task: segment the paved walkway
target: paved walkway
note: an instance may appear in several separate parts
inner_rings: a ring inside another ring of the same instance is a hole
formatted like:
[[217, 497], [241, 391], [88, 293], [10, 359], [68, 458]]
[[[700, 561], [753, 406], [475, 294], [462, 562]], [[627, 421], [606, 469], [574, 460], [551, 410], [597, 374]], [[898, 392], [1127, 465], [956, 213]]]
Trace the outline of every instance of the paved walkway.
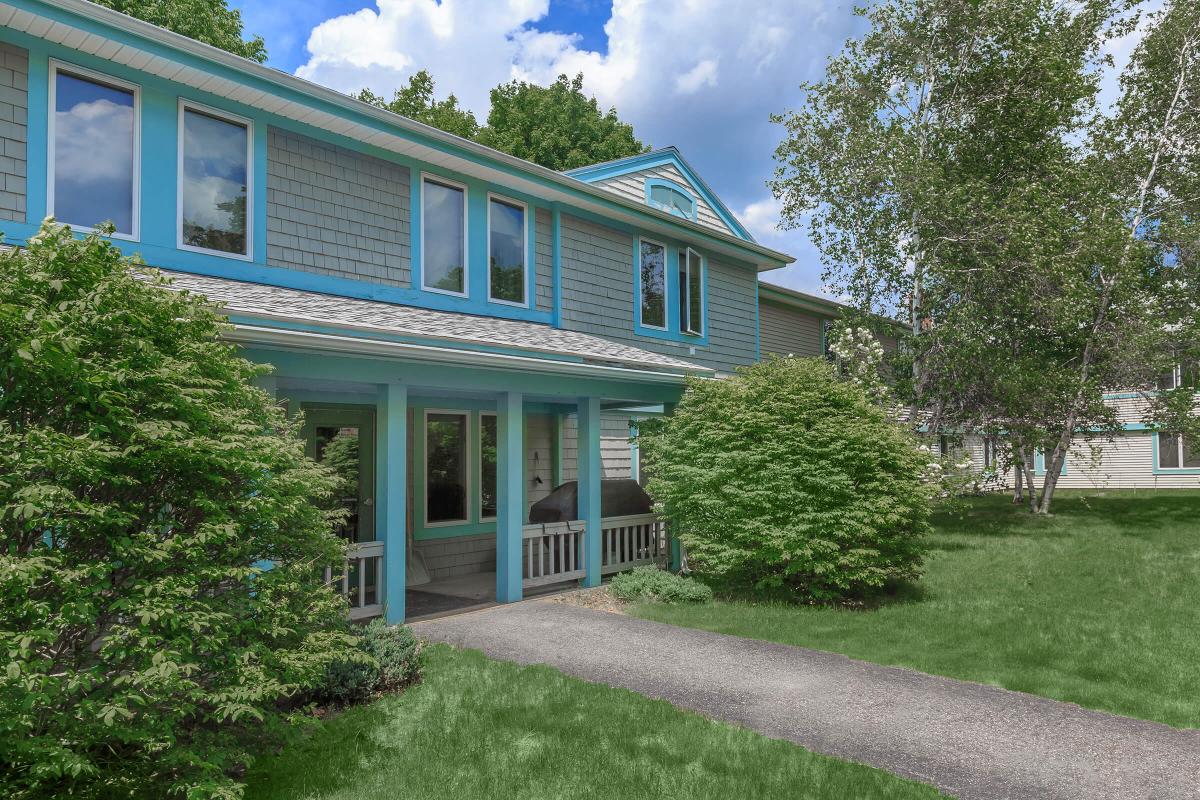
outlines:
[[1090, 711], [1077, 706], [995, 688], [852, 660], [838, 655], [683, 628], [547, 601], [528, 601], [413, 625], [420, 638], [481, 650], [496, 659], [546, 664], [588, 681], [623, 687], [820, 752], [864, 763], [931, 784], [962, 800], [1055, 798], [1157, 800], [1200, 797], [1200, 731], [1181, 731], [1164, 725]]

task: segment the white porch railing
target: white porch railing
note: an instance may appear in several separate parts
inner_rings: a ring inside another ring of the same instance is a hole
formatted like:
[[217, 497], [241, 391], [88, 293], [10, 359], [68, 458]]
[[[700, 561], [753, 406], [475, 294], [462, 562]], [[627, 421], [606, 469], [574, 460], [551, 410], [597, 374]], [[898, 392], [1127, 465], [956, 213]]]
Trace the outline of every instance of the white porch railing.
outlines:
[[523, 587], [528, 588], [583, 578], [586, 573], [584, 566], [584, 546], [585, 522], [574, 521], [527, 525], [523, 527]]
[[350, 603], [350, 619], [355, 620], [377, 616], [383, 613], [381, 592], [384, 545], [383, 540], [350, 544], [347, 558], [340, 571], [331, 566], [325, 568], [324, 576], [326, 583], [332, 587], [337, 586]]
[[626, 570], [639, 565], [665, 563], [668, 556], [666, 524], [653, 514], [643, 514], [602, 519], [601, 574], [605, 575]]

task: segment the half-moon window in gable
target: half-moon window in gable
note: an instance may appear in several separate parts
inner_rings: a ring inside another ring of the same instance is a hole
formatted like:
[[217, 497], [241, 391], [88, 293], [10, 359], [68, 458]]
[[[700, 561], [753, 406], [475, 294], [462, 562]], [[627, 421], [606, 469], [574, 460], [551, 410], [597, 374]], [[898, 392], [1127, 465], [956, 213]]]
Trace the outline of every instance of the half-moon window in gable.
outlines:
[[688, 219], [696, 220], [696, 200], [688, 193], [682, 189], [662, 181], [647, 181], [647, 200], [649, 204]]

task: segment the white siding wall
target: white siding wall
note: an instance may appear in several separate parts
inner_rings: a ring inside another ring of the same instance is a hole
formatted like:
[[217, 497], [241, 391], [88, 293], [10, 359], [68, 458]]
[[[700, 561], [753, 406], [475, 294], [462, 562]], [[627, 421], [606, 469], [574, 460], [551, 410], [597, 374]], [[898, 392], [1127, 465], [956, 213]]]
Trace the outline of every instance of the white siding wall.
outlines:
[[687, 178], [672, 164], [667, 164], [595, 182], [597, 185], [641, 203], [646, 203], [645, 181], [650, 178], [666, 179], [689, 189], [697, 201], [697, 221], [701, 224], [728, 234], [736, 235], [707, 203]]

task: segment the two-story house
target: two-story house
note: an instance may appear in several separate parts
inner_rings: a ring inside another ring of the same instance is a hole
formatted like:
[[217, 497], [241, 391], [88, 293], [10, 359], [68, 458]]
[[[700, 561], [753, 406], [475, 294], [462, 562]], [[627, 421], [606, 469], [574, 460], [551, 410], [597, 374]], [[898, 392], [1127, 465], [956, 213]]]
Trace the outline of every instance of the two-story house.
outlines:
[[[305, 417], [308, 448], [319, 459], [334, 454], [357, 485], [345, 534], [353, 543], [350, 568], [338, 575], [357, 615], [404, 619], [409, 564], [434, 583], [483, 576], [497, 601], [513, 601], [535, 586], [577, 579], [594, 586], [604, 574], [656, 554], [661, 526], [652, 519], [601, 520], [601, 476], [632, 469], [627, 419], [635, 411], [677, 402], [687, 375], [719, 375], [758, 358], [757, 274], [789, 264], [789, 256], [759, 245], [673, 148], [562, 175], [82, 0], [7, 0], [0, 4], [0, 228], [8, 244], [21, 244], [48, 215], [81, 231], [111, 221], [119, 248], [172, 276], [175, 285], [222, 303], [246, 357], [275, 366], [264, 387]], [[578, 480], [578, 520], [547, 526], [526, 525], [528, 506], [564, 480]]]

